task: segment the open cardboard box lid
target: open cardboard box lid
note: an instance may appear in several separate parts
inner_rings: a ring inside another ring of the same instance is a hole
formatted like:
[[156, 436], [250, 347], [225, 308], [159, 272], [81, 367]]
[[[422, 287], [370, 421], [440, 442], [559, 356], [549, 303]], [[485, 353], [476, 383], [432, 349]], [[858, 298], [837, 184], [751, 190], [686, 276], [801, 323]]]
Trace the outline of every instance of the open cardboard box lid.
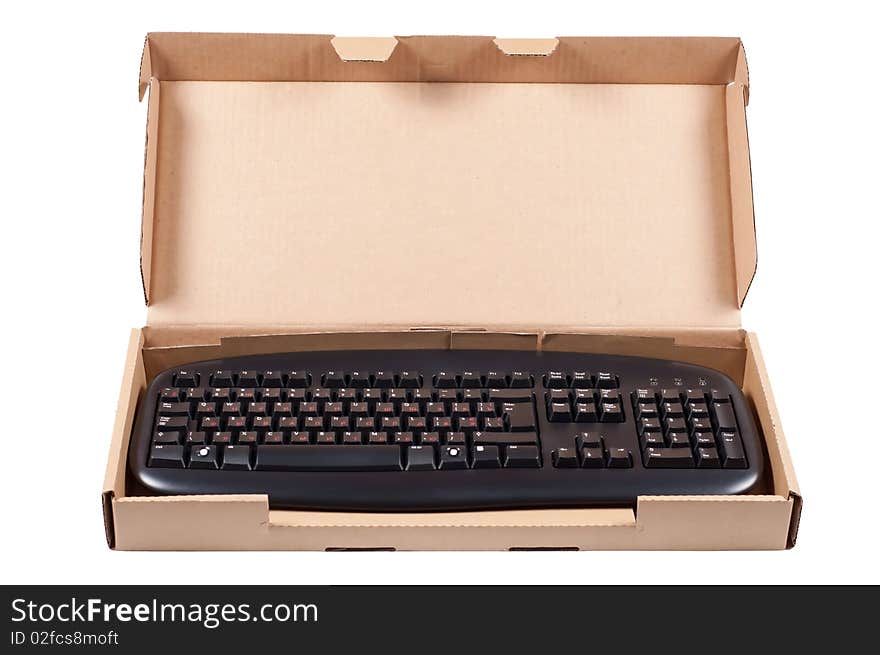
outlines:
[[743, 48], [737, 38], [572, 38], [519, 40], [466, 37], [335, 38], [328, 36], [154, 33], [147, 36], [140, 75], [140, 95], [150, 89], [142, 241], [142, 268], [149, 326], [241, 326], [358, 329], [471, 326], [483, 329], [530, 328], [591, 331], [604, 328], [736, 329], [756, 260], [745, 108], [749, 82]]

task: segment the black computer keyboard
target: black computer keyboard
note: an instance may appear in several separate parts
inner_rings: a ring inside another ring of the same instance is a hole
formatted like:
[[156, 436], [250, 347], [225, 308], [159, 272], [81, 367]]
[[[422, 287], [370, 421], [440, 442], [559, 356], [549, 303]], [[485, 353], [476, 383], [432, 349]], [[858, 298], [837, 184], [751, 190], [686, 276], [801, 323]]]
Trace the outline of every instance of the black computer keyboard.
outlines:
[[636, 357], [547, 352], [489, 351], [376, 350], [275, 354], [207, 361], [164, 371], [153, 380], [142, 400], [130, 451], [130, 470], [145, 488], [159, 494], [268, 494], [270, 506], [284, 508], [391, 511], [458, 510], [492, 508], [632, 505], [639, 495], [702, 494], [740, 494], [755, 488], [764, 469], [761, 439], [750, 407], [737, 385], [722, 373], [695, 365]]

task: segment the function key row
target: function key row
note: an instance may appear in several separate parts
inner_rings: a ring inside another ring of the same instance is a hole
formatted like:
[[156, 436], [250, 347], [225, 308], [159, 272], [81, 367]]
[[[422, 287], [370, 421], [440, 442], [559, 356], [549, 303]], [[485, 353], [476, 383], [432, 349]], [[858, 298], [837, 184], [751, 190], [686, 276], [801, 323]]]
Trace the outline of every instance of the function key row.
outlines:
[[[316, 380], [311, 373], [302, 371], [267, 371], [245, 370], [240, 371], [216, 370], [209, 375], [209, 386], [225, 388], [235, 387], [252, 388], [262, 387], [279, 388], [309, 388], [313, 382], [320, 381], [321, 386], [331, 388], [341, 388], [345, 387], [362, 388], [372, 387], [383, 388], [421, 388], [423, 380], [419, 373], [410, 371], [393, 372], [381, 371], [371, 373], [359, 371], [348, 372], [328, 371], [320, 375]], [[199, 387], [201, 376], [197, 373], [186, 371], [178, 371], [173, 377], [173, 386], [179, 388]]]
[[562, 389], [566, 388], [579, 389], [591, 388], [608, 389], [619, 388], [619, 379], [617, 375], [609, 372], [599, 372], [594, 375], [586, 371], [565, 372], [561, 371], [550, 371], [543, 376], [543, 386], [548, 389]]
[[521, 371], [505, 372], [494, 371], [484, 372], [475, 372], [471, 371], [461, 372], [439, 371], [432, 379], [434, 387], [440, 389], [466, 388], [523, 389], [534, 388], [534, 379], [530, 373]]

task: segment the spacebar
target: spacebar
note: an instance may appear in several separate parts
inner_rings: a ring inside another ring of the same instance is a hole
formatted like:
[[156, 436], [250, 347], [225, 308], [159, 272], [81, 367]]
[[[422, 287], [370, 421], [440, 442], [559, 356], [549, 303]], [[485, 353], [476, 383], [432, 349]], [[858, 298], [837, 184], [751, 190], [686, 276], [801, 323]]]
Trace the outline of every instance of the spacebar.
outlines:
[[402, 470], [400, 446], [391, 445], [261, 445], [256, 448], [256, 469], [266, 471], [377, 471]]

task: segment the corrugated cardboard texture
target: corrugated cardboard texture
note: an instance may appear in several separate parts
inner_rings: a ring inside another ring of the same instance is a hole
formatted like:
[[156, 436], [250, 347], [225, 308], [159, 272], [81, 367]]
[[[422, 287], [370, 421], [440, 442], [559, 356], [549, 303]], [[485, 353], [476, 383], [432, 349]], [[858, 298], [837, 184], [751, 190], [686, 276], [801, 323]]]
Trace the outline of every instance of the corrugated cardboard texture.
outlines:
[[740, 324], [732, 238], [725, 86], [696, 85], [461, 84], [161, 82], [149, 324], [290, 325], [321, 326], [329, 321], [350, 326], [471, 324], [490, 328], [519, 321], [575, 328], [590, 326], [650, 326], [733, 327]]

